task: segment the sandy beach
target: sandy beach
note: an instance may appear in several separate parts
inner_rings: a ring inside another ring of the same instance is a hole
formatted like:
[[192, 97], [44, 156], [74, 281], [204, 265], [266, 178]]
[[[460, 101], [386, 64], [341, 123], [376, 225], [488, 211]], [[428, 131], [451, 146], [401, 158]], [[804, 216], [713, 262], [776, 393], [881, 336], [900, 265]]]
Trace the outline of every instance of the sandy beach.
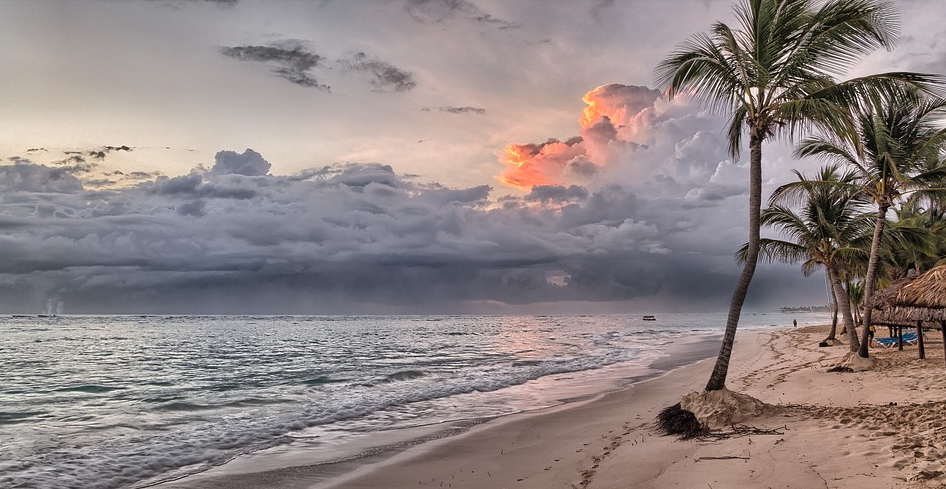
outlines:
[[684, 441], [655, 433], [652, 422], [660, 409], [679, 401], [688, 392], [701, 390], [712, 367], [712, 360], [703, 361], [584, 404], [570, 405], [541, 414], [507, 418], [482, 425], [463, 435], [419, 445], [378, 464], [365, 466], [323, 488], [415, 488], [419, 487], [544, 489], [551, 488], [814, 488], [912, 488], [943, 487], [946, 449], [946, 390], [942, 346], [938, 331], [927, 334], [927, 360], [917, 360], [917, 346], [907, 346], [904, 351], [872, 349], [877, 364], [869, 372], [827, 373], [848, 352], [846, 343], [819, 349], [827, 327], [811, 327], [739, 333], [727, 385], [731, 390], [751, 395], [767, 404], [764, 411], [741, 425], [757, 430], [752, 434], [733, 433], [731, 428], [719, 428], [717, 436]]

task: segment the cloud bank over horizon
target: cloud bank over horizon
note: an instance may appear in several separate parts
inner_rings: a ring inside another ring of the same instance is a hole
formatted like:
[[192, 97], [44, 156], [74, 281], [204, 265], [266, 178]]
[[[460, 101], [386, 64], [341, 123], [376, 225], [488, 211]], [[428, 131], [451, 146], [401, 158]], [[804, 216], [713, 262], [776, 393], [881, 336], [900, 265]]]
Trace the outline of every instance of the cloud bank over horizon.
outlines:
[[[418, 180], [381, 163], [346, 163], [310, 168], [291, 175], [271, 174], [272, 163], [255, 150], [217, 152], [211, 168], [197, 167], [185, 176], [147, 176], [124, 187], [89, 186], [92, 171], [62, 162], [46, 166], [20, 158], [0, 167], [0, 242], [6, 258], [0, 265], [0, 307], [14, 312], [34, 312], [55, 304], [62, 313], [257, 313], [280, 314], [555, 311], [558, 306], [568, 311], [715, 310], [724, 309], [738, 270], [731, 254], [744, 239], [744, 168], [727, 158], [724, 141], [710, 128], [719, 121], [678, 101], [667, 103], [648, 88], [611, 84], [586, 93], [579, 139], [530, 146], [519, 174], [538, 174], [546, 178], [523, 195], [502, 195], [486, 184], [461, 189]], [[784, 288], [803, 279], [793, 267], [771, 266], [761, 271], [749, 307], [772, 307], [810, 302], [811, 296], [786, 294]]]

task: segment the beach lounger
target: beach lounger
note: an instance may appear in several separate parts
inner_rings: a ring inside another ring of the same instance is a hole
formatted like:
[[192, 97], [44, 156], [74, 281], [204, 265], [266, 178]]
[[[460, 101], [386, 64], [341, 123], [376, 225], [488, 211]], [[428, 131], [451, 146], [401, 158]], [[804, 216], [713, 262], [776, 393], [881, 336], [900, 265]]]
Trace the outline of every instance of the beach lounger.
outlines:
[[914, 332], [910, 332], [908, 333], [904, 333], [903, 336], [903, 341], [908, 344], [915, 345], [917, 344], [918, 340], [918, 335]]
[[[874, 341], [883, 347], [888, 349], [898, 345], [898, 337], [886, 337], [880, 338], [876, 337], [872, 340]], [[917, 345], [918, 341], [918, 335], [914, 332], [908, 332], [901, 335], [905, 344]]]
[[876, 337], [872, 340], [881, 346], [888, 349], [892, 348], [898, 344], [899, 340], [895, 337]]

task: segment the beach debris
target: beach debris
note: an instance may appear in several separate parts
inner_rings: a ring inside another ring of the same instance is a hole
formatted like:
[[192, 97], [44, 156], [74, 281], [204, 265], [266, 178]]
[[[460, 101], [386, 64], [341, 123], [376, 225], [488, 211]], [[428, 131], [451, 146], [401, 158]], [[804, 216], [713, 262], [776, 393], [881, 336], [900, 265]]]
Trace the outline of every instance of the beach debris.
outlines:
[[706, 460], [750, 460], [750, 457], [738, 456], [728, 455], [730, 456], [710, 456], [700, 457], [694, 460], [698, 462]]
[[657, 416], [656, 425], [658, 431], [666, 435], [673, 435], [677, 436], [681, 439], [687, 439], [705, 435], [709, 432], [708, 427], [700, 421], [694, 413], [688, 410], [682, 409], [681, 403], [677, 403], [662, 410]]
[[[783, 435], [785, 430], [787, 430], [787, 425], [780, 428], [770, 429], [744, 425], [733, 425], [730, 431], [717, 431], [711, 430], [705, 435], [698, 437], [698, 441], [719, 441], [732, 438], [755, 435]], [[786, 441], [782, 438], [774, 443], [777, 444]]]
[[849, 373], [853, 373], [854, 369], [850, 367], [842, 365], [837, 365], [833, 367], [832, 367], [827, 370], [827, 372]]

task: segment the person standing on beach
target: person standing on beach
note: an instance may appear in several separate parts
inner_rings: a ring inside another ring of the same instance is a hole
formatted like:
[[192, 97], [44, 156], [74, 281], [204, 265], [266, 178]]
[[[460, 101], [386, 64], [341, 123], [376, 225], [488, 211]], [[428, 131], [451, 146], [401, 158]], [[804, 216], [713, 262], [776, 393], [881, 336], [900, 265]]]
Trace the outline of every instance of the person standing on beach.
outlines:
[[793, 327], [797, 327], [797, 319], [793, 319]]

